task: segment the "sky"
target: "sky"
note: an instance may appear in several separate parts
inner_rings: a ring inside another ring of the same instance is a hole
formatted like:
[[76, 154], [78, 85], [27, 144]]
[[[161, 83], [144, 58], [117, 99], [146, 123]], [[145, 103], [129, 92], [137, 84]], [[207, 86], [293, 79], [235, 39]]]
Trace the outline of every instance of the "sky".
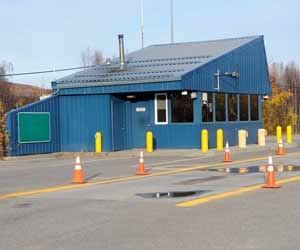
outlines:
[[[144, 47], [150, 45], [170, 42], [170, 0], [12, 0], [0, 0], [0, 20], [1, 28], [0, 51], [0, 63], [4, 61], [13, 63], [13, 73], [29, 72], [77, 67], [81, 66], [81, 52], [88, 48], [95, 49], [102, 51], [104, 58], [118, 56], [118, 34], [124, 34], [124, 41], [126, 53], [141, 49], [141, 2], [143, 1], [144, 39]], [[208, 1], [200, 0], [173, 0], [174, 32], [174, 42], [201, 41], [257, 35], [264, 35], [268, 63], [281, 62], [287, 63], [293, 61], [300, 65], [300, 0], [212, 0]], [[10, 81], [18, 83], [30, 84], [42, 87], [51, 88], [51, 82], [75, 72], [67, 71], [66, 72], [10, 77]]]

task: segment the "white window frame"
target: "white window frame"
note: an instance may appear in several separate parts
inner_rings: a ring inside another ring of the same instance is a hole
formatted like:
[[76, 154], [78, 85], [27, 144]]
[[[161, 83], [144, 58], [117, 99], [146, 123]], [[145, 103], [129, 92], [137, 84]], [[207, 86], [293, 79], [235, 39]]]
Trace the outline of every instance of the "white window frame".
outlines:
[[[167, 93], [158, 93], [156, 94], [155, 95], [155, 103], [154, 101], [155, 107], [155, 124], [168, 124], [168, 97]], [[158, 122], [157, 109], [157, 96], [160, 96], [162, 95], [166, 96], [165, 97], [166, 102], [165, 100], [166, 115], [166, 121], [164, 122]]]

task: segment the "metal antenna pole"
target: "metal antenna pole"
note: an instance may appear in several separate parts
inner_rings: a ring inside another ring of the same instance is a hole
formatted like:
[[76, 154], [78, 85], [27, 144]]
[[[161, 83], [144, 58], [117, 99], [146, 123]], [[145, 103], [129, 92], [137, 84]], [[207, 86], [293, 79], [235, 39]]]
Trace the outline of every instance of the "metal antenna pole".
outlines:
[[216, 74], [214, 74], [217, 78], [217, 87], [214, 89], [218, 91], [220, 90], [220, 70], [218, 69]]
[[143, 0], [141, 0], [141, 37], [142, 49], [144, 46], [144, 16], [143, 11], [144, 13], [143, 8]]
[[173, 0], [170, 0], [170, 31], [171, 39], [171, 43], [174, 43], [174, 26], [173, 21], [174, 23], [173, 16]]

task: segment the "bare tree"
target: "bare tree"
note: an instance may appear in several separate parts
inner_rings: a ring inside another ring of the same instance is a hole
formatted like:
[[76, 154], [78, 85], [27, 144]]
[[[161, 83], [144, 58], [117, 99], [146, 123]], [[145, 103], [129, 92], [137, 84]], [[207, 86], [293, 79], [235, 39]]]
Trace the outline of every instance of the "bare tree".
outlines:
[[13, 71], [13, 64], [4, 60], [0, 62], [0, 101], [5, 113], [11, 105], [11, 96], [10, 85], [6, 76], [6, 74]]
[[[299, 106], [300, 102], [300, 70], [298, 66], [297, 66], [295, 62], [290, 62], [285, 66], [283, 76], [284, 81], [288, 89], [292, 92], [293, 98], [292, 97], [293, 107], [294, 113], [298, 115], [299, 118], [300, 112]], [[300, 126], [300, 120], [298, 119], [296, 124], [294, 130], [295, 131], [299, 132]]]
[[96, 49], [97, 50], [93, 50], [89, 47], [88, 47], [83, 51], [81, 53], [81, 65], [83, 66], [87, 66], [98, 65], [102, 63], [103, 61], [103, 56], [101, 51]]
[[13, 71], [13, 64], [10, 62], [8, 62], [4, 60], [0, 63], [0, 80], [7, 80], [7, 77], [5, 75], [8, 73]]

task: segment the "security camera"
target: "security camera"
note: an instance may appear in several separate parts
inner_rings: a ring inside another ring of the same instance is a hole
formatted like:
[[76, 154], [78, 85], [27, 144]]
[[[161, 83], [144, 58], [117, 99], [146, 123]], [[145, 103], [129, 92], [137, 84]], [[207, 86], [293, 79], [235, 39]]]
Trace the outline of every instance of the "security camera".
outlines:
[[269, 98], [269, 96], [267, 95], [263, 95], [263, 100], [268, 100]]

